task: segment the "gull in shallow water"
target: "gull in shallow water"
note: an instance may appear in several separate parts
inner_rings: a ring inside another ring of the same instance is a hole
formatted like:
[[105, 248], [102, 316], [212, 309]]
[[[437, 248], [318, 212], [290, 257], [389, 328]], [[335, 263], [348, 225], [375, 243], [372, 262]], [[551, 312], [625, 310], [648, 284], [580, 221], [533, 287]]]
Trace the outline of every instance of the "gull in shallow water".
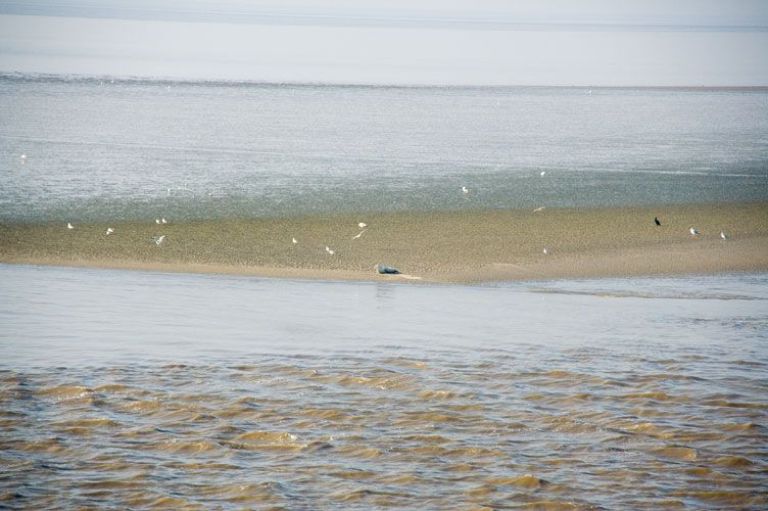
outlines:
[[462, 186], [461, 189], [464, 194], [468, 194], [469, 193], [469, 189], [465, 186]]
[[106, 229], [105, 235], [110, 235], [114, 233], [114, 229], [110, 227]]
[[334, 255], [335, 253], [335, 251], [331, 249], [327, 246], [326, 245], [325, 250], [329, 255]]
[[163, 242], [166, 237], [166, 235], [160, 235], [162, 236], [157, 236], [153, 238], [154, 243], [158, 246], [160, 246]]
[[690, 227], [689, 232], [691, 235], [692, 236], [696, 236], [700, 234], [700, 231], [693, 227]]
[[67, 229], [72, 230], [70, 229], [74, 229], [74, 226], [70, 223], [68, 221], [67, 225]]
[[541, 178], [542, 177], [546, 175], [546, 171], [541, 171], [540, 174]]

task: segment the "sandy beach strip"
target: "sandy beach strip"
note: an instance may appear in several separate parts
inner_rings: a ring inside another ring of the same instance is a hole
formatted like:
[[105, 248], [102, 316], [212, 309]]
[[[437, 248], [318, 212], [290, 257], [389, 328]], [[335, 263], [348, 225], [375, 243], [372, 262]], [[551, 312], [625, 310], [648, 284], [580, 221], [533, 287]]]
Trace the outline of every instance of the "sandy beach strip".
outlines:
[[[426, 213], [372, 213], [349, 215], [175, 222], [158, 225], [154, 220], [81, 224], [74, 218], [46, 224], [0, 224], [0, 262], [250, 275], [337, 280], [402, 280], [400, 276], [377, 275], [372, 266], [380, 262], [427, 281], [450, 282], [689, 274], [768, 270], [768, 203], [674, 205], [670, 206], [580, 209], [500, 210]], [[695, 227], [701, 234], [692, 237], [688, 228]], [[654, 217], [661, 219], [661, 227], [654, 224]], [[720, 239], [721, 230], [729, 239]], [[164, 234], [161, 244], [154, 242]], [[115, 232], [106, 235], [108, 226]]]

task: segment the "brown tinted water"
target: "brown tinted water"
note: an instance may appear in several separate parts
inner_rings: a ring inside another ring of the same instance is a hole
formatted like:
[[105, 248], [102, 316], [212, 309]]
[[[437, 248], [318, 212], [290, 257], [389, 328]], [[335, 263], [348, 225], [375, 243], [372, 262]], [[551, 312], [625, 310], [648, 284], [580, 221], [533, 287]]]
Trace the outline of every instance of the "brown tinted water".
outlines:
[[490, 286], [417, 286], [307, 282], [27, 267], [2, 267], [4, 299], [0, 304], [0, 467], [0, 509], [765, 509], [768, 477], [768, 367], [764, 276], [536, 283]]
[[2, 372], [2, 505], [13, 508], [52, 509], [87, 507], [108, 508], [448, 509], [501, 508], [546, 509], [757, 509], [766, 507], [766, 365], [748, 360], [723, 361], [693, 352], [613, 361], [610, 352], [575, 349], [554, 353], [544, 346], [511, 351], [490, 351], [468, 361], [459, 353], [431, 353], [419, 358], [375, 356], [250, 358], [228, 365], [190, 365], [130, 366]]

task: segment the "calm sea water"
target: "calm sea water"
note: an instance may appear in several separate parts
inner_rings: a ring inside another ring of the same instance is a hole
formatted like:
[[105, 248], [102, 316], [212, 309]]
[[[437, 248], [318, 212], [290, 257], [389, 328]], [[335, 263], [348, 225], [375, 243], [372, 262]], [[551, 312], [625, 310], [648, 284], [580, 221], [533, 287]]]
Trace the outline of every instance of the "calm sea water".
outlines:
[[764, 275], [511, 283], [477, 286], [406, 285], [391, 283], [313, 282], [251, 278], [0, 265], [0, 484], [0, 506], [15, 509], [105, 508], [240, 509], [476, 509], [765, 509], [768, 454], [768, 276]]
[[[604, 205], [759, 200], [768, 198], [768, 90], [729, 90], [534, 88], [417, 88], [312, 86], [93, 80], [54, 77], [1, 76], [0, 81], [0, 173], [0, 220], [54, 220], [141, 219], [164, 215], [177, 219], [231, 216], [261, 216], [348, 211]], [[472, 190], [468, 196], [459, 192], [463, 185]]]

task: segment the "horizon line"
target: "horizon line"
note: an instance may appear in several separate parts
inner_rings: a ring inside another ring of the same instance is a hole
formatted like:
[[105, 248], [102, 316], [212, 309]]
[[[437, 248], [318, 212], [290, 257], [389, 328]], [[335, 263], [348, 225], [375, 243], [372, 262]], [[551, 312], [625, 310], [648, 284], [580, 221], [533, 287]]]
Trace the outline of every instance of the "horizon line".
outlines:
[[605, 89], [686, 90], [701, 91], [705, 90], [720, 91], [768, 91], [768, 84], [760, 85], [689, 84], [632, 85], [584, 84], [493, 84], [471, 83], [461, 84], [417, 83], [307, 81], [282, 81], [232, 78], [206, 78], [159, 76], [119, 75], [80, 73], [55, 73], [8, 70], [0, 70], [0, 79], [39, 81], [46, 80], [69, 82], [106, 81], [130, 83], [187, 84], [191, 85], [198, 84], [230, 86], [281, 87], [320, 87], [428, 89], [432, 88], [451, 89], [502, 89], [506, 88], [555, 89]]

